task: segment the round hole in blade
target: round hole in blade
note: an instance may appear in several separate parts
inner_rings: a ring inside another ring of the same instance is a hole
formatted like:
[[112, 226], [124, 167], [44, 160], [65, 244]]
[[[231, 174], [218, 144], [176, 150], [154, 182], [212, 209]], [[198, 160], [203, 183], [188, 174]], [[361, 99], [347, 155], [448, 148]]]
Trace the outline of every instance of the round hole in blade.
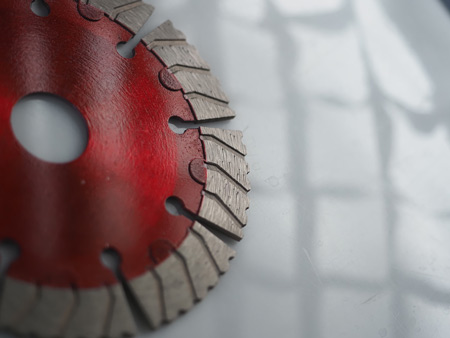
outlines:
[[86, 149], [88, 142], [88, 129], [86, 121], [80, 112], [68, 101], [61, 97], [47, 93], [36, 93], [24, 97], [17, 102], [12, 111], [11, 118], [11, 125], [15, 136], [19, 143], [30, 153], [41, 160], [52, 163], [68, 163], [73, 161], [80, 157]]
[[184, 134], [187, 128], [186, 127], [186, 122], [185, 122], [180, 118], [176, 116], [174, 116], [170, 118], [168, 122], [169, 126], [172, 131], [173, 132], [180, 135]]
[[33, 0], [31, 4], [31, 9], [35, 15], [42, 17], [47, 17], [50, 13], [50, 8], [48, 4], [43, 0]]
[[119, 42], [116, 47], [118, 53], [123, 57], [129, 59], [133, 58], [135, 55], [135, 49], [132, 48], [131, 44], [129, 44], [126, 42]]
[[190, 212], [186, 209], [182, 200], [174, 196], [170, 196], [172, 197], [167, 198], [165, 202], [165, 207], [167, 212], [172, 215], [175, 216], [183, 216], [190, 219], [194, 219]]
[[5, 239], [0, 242], [0, 275], [3, 275], [6, 271], [12, 262], [14, 262], [20, 255], [20, 248], [18, 244], [14, 241], [9, 239]]
[[174, 216], [179, 216], [183, 214], [183, 209], [182, 202], [177, 198], [172, 196], [172, 197], [167, 198], [165, 203], [166, 211], [170, 214]]
[[113, 248], [108, 248], [102, 251], [100, 258], [102, 263], [102, 264], [110, 270], [116, 275], [119, 275], [120, 271], [121, 259], [121, 257], [118, 251]]

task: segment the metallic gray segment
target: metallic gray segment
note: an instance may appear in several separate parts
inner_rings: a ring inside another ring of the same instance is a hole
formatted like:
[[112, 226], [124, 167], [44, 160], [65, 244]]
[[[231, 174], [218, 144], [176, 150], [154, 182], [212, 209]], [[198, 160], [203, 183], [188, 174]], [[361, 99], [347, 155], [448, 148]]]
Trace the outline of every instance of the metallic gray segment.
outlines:
[[72, 289], [60, 289], [44, 287], [40, 288], [39, 297], [36, 303], [33, 307], [31, 311], [16, 324], [16, 329], [19, 334], [34, 334], [40, 337], [52, 337], [61, 336], [62, 331], [68, 319], [75, 304], [75, 295]]
[[202, 243], [196, 236], [190, 233], [184, 241], [177, 251], [184, 259], [193, 284], [196, 296], [196, 300], [200, 300], [205, 297], [209, 289], [215, 286], [218, 281], [218, 272], [216, 269], [215, 264], [204, 245]]
[[247, 175], [249, 171], [248, 166], [243, 156], [230, 150], [223, 146], [218, 142], [208, 139], [203, 140], [206, 156], [206, 162], [210, 164], [215, 165], [220, 168], [225, 172], [238, 183], [247, 191], [250, 191], [250, 183], [248, 179]]
[[164, 307], [161, 286], [156, 276], [152, 272], [148, 272], [141, 276], [129, 281], [129, 285], [135, 297], [146, 316], [148, 321], [152, 328], [156, 329], [162, 324], [164, 315]]
[[216, 170], [208, 168], [207, 175], [207, 182], [205, 188], [205, 190], [219, 198], [224, 205], [225, 204], [244, 227], [247, 223], [247, 216], [246, 211], [249, 207], [249, 200], [246, 192], [225, 175]]
[[212, 195], [204, 194], [202, 204], [200, 208], [199, 216], [201, 223], [206, 222], [206, 225], [214, 226], [218, 230], [225, 233], [232, 238], [236, 240], [241, 240], [243, 237], [243, 232], [241, 226], [234, 216], [230, 212], [224, 208], [222, 204], [217, 201]]
[[38, 295], [38, 289], [35, 285], [6, 277], [4, 282], [0, 307], [0, 326], [4, 328], [12, 328], [16, 326], [17, 321], [23, 317], [31, 310], [37, 299]]
[[194, 299], [193, 288], [188, 273], [187, 273], [185, 264], [177, 254], [173, 254], [161, 264], [154, 269], [161, 279], [166, 313], [165, 319], [169, 322], [175, 319], [182, 312], [188, 311], [194, 305]]
[[64, 333], [63, 333], [66, 338], [76, 338], [85, 337], [92, 338], [103, 337], [107, 328], [108, 317], [111, 312], [112, 300], [107, 288], [103, 286], [102, 288], [87, 290], [81, 290], [77, 291], [77, 305], [72, 314], [68, 322]]
[[162, 42], [169, 41], [173, 42], [178, 41], [178, 42], [187, 40], [185, 36], [180, 30], [175, 29], [171, 21], [166, 21], [143, 38], [142, 40], [147, 47], [150, 51], [155, 46]]
[[243, 137], [243, 133], [241, 131], [229, 130], [214, 128], [201, 127], [200, 130], [202, 135], [209, 136], [213, 137], [219, 140], [243, 155], [247, 154], [246, 146], [242, 142]]
[[210, 70], [209, 66], [200, 56], [197, 50], [194, 46], [186, 44], [187, 45], [157, 46], [152, 50], [162, 59], [166, 66], [170, 68], [175, 66], [179, 66], [199, 69], [206, 70]]
[[91, 0], [89, 4], [103, 11], [113, 20], [115, 20], [131, 31], [132, 33], [136, 34], [145, 23], [154, 11], [154, 7], [141, 1], [131, 0]]
[[138, 32], [152, 14], [154, 10], [153, 6], [143, 3], [138, 6], [121, 12], [116, 16], [115, 15], [115, 20], [121, 24], [135, 34]]
[[176, 77], [182, 86], [185, 93], [190, 94], [195, 93], [201, 95], [226, 103], [230, 100], [222, 90], [219, 80], [215, 77], [209, 72], [194, 72], [186, 70], [181, 70], [183, 71], [174, 72], [175, 77]]
[[191, 230], [197, 235], [202, 238], [203, 242], [208, 249], [210, 255], [212, 256], [219, 271], [222, 274], [228, 271], [229, 267], [229, 263], [230, 259], [234, 258], [236, 253], [233, 249], [232, 249], [216, 236], [199, 223], [195, 222]]
[[133, 336], [137, 334], [137, 327], [134, 320], [129, 306], [127, 302], [126, 297], [123, 290], [121, 285], [116, 285], [109, 288], [110, 295], [111, 295], [113, 300], [113, 304], [111, 309], [109, 327], [107, 330], [106, 335], [108, 337], [117, 338], [122, 337], [125, 335], [129, 336]]
[[196, 95], [188, 95], [189, 102], [190, 102], [193, 109], [196, 117], [199, 122], [208, 121], [224, 119], [230, 119], [235, 117], [236, 115], [234, 111], [228, 107], [228, 105], [220, 102]]
[[104, 12], [109, 16], [112, 16], [117, 8], [125, 6], [136, 3], [140, 2], [142, 1], [130, 0], [88, 0], [88, 4], [95, 7], [100, 10]]
[[139, 7], [144, 4], [143, 3], [142, 1], [137, 0], [121, 6], [115, 7], [114, 8], [110, 15], [111, 18], [115, 19], [120, 13], [128, 11], [135, 8]]

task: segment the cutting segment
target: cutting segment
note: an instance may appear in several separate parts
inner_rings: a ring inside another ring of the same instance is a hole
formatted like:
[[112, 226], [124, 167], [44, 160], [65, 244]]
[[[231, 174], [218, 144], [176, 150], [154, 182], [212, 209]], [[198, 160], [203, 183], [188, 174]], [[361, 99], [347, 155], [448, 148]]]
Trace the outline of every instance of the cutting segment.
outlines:
[[[20, 249], [20, 255], [9, 267], [0, 284], [0, 327], [18, 334], [46, 337], [91, 338], [128, 336], [138, 333], [130, 304], [135, 304], [149, 326], [154, 329], [175, 319], [205, 297], [227, 270], [235, 252], [218, 237], [217, 231], [237, 240], [242, 239], [247, 219], [249, 180], [242, 132], [204, 127], [188, 130], [180, 135], [171, 131], [167, 121], [173, 117], [200, 123], [233, 118], [236, 114], [229, 106], [228, 98], [195, 47], [187, 43], [185, 35], [167, 21], [143, 38], [131, 60], [120, 56], [115, 49], [118, 44], [129, 39], [139, 31], [154, 11], [153, 7], [141, 1], [127, 0], [46, 0], [51, 13], [46, 17], [39, 17], [30, 10], [31, 0], [0, 0], [0, 29], [5, 32], [0, 41], [0, 147], [2, 151], [0, 162], [0, 207], [3, 219], [0, 229], [0, 239], [15, 242]], [[53, 94], [67, 99], [81, 112], [89, 127], [89, 142], [85, 153], [71, 163], [57, 165], [39, 160], [22, 148], [13, 135], [9, 121], [13, 106], [21, 97], [40, 92]], [[116, 274], [101, 263], [100, 255], [107, 249], [116, 251], [120, 256], [120, 271]], [[165, 203], [171, 197], [177, 197], [191, 217], [175, 216], [166, 212]]]

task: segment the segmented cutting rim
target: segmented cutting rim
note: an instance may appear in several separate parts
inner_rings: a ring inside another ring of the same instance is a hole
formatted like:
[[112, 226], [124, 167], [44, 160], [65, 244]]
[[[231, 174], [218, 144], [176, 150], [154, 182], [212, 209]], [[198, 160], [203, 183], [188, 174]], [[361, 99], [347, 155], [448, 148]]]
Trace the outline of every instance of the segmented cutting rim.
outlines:
[[[206, 168], [206, 177], [193, 168], [192, 177], [204, 184], [202, 203], [186, 238], [171, 255], [155, 268], [136, 278], [124, 282], [131, 294], [127, 295], [137, 301], [139, 310], [153, 329], [171, 321], [190, 308], [207, 294], [208, 290], [216, 285], [219, 276], [228, 270], [230, 260], [236, 253], [207, 228], [213, 228], [222, 232], [234, 239], [242, 239], [242, 229], [247, 223], [246, 211], [250, 205], [247, 196], [250, 186], [247, 178], [248, 166], [245, 160], [246, 149], [242, 142], [242, 132], [202, 127], [199, 132], [205, 156], [202, 167]], [[0, 308], [0, 327], [21, 334], [30, 334], [42, 337], [66, 337], [75, 338], [116, 337], [137, 334], [137, 328], [122, 284], [118, 284], [92, 289], [72, 289], [41, 286], [8, 277], [4, 277]], [[142, 43], [166, 65], [168, 72], [161, 75], [161, 83], [175, 91], [179, 84], [198, 122], [202, 122], [233, 118], [236, 114], [228, 107], [228, 100], [206, 62], [199, 56], [197, 50], [186, 42], [185, 36], [167, 21], [142, 39]], [[78, 12], [87, 20], [96, 21], [105, 15], [135, 35], [152, 14], [154, 8], [140, 1], [128, 0], [91, 0], [78, 2]]]

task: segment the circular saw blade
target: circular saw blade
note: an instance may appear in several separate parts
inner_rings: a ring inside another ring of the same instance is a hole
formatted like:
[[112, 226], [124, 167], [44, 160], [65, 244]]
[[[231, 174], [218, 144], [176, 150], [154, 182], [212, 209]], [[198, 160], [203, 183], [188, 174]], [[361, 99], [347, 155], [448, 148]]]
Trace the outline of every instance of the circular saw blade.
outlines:
[[[122, 0], [92, 0], [88, 2], [68, 0], [47, 0], [50, 13], [47, 17], [38, 17], [30, 9], [30, 0], [0, 2], [2, 17], [0, 27], [5, 33], [0, 40], [0, 145], [3, 153], [0, 162], [0, 194], [3, 222], [0, 228], [0, 240], [14, 241], [20, 248], [20, 256], [10, 265], [2, 282], [0, 305], [0, 327], [21, 334], [33, 334], [43, 337], [116, 337], [137, 333], [129, 302], [131, 296], [151, 327], [156, 328], [188, 310], [217, 283], [219, 275], [226, 272], [234, 252], [209, 229], [217, 230], [240, 241], [247, 218], [249, 183], [247, 177], [248, 172], [241, 132], [203, 127], [176, 134], [169, 127], [168, 120], [174, 116], [186, 121], [204, 122], [235, 117], [219, 84], [195, 48], [187, 43], [185, 36], [168, 21], [143, 38], [131, 59], [122, 57], [115, 47], [135, 35], [153, 12], [153, 7], [140, 1]], [[12, 109], [19, 99], [34, 93], [48, 93], [65, 98], [76, 107], [87, 121], [90, 139], [86, 150], [76, 161], [64, 164], [47, 163], [32, 156], [16, 141], [9, 121]], [[115, 249], [121, 257], [120, 273], [122, 282], [101, 263], [100, 256], [105, 249]], [[173, 216], [166, 211], [165, 202], [170, 197], [177, 197], [193, 217]]]

